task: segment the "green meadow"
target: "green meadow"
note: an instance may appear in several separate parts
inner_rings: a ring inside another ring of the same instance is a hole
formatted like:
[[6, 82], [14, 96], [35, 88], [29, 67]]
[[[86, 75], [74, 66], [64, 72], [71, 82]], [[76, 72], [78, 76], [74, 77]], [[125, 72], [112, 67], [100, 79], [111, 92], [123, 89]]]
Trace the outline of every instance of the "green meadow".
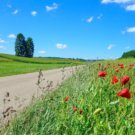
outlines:
[[0, 77], [5, 76], [20, 74], [34, 72], [41, 70], [39, 69], [43, 70], [47, 70], [52, 69], [65, 67], [70, 66], [83, 64], [85, 63], [84, 61], [68, 59], [56, 58], [33, 58], [19, 57], [12, 55], [4, 54], [0, 54]]
[[[103, 61], [91, 63], [84, 67], [69, 79], [64, 82], [61, 86], [54, 91], [50, 93], [46, 94], [46, 96], [29, 106], [25, 111], [20, 114], [3, 130], [2, 134], [23, 135], [134, 135], [135, 133], [135, 71], [135, 66], [130, 64], [135, 64], [135, 59], [121, 59], [123, 60], [107, 61]], [[128, 99], [121, 91], [125, 88], [129, 89], [130, 98], [128, 95]], [[123, 86], [122, 81], [123, 76], [128, 76], [129, 78]], [[107, 74], [103, 77], [98, 75], [100, 71], [105, 71]], [[115, 76], [119, 79], [113, 85], [112, 81], [112, 77]], [[117, 96], [119, 91], [122, 95]], [[118, 65], [123, 64], [123, 67]]]

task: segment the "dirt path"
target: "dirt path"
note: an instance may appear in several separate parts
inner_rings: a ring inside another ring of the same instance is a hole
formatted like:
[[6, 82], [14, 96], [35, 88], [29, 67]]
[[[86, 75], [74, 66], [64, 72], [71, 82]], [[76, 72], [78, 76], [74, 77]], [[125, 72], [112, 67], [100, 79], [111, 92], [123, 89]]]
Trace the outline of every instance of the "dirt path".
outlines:
[[[0, 77], [0, 118], [4, 117], [3, 116], [3, 111], [5, 116], [9, 114], [6, 113], [10, 110], [11, 111], [19, 110], [23, 108], [29, 104], [32, 99], [33, 95], [37, 96], [37, 88], [38, 90], [38, 95], [42, 94], [41, 93], [41, 90], [38, 89], [38, 85], [37, 84], [38, 80], [39, 72], [34, 72], [36, 73], [31, 73], [27, 74], [17, 75], [6, 77]], [[43, 73], [43, 77], [41, 73], [41, 78], [44, 79], [42, 78], [46, 79], [44, 80], [40, 83], [43, 89], [44, 86], [46, 90], [47, 89], [51, 89], [54, 88], [63, 81], [68, 78], [77, 70], [76, 67], [69, 68], [70, 67], [64, 69], [57, 69], [41, 72]], [[81, 68], [79, 67], [77, 67], [77, 68]]]

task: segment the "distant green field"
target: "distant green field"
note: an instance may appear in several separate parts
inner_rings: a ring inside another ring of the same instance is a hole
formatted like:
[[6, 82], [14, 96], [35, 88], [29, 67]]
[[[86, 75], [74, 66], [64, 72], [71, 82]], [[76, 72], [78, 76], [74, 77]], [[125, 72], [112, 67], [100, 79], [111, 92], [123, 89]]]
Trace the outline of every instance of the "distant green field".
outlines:
[[20, 74], [24, 73], [28, 73], [38, 71], [41, 69], [41, 70], [45, 70], [57, 68], [60, 68], [68, 66], [84, 64], [84, 61], [76, 60], [67, 59], [57, 58], [33, 58], [19, 57], [12, 55], [4, 54], [0, 54], [0, 77], [5, 76]]

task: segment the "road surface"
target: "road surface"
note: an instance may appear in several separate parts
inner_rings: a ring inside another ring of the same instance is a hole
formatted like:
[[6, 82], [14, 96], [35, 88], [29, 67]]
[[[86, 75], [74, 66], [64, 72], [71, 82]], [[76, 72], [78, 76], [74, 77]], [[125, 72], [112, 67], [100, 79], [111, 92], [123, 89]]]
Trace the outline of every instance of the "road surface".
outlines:
[[[10, 113], [21, 110], [22, 109], [28, 105], [32, 100], [33, 96], [37, 97], [41, 96], [42, 91], [37, 84], [37, 83], [39, 79], [39, 72], [34, 72], [36, 73], [30, 73], [26, 74], [16, 75], [5, 77], [0, 77], [0, 118], [4, 117], [8, 117], [9, 113]], [[56, 87], [59, 84], [63, 81], [71, 76], [77, 70], [76, 67], [68, 67], [69, 68], [61, 69], [56, 69], [52, 70], [44, 71], [40, 74], [40, 79], [42, 79], [42, 81], [40, 84], [41, 88], [44, 88], [45, 90], [49, 90]], [[77, 68], [81, 68], [79, 67], [77, 67]]]

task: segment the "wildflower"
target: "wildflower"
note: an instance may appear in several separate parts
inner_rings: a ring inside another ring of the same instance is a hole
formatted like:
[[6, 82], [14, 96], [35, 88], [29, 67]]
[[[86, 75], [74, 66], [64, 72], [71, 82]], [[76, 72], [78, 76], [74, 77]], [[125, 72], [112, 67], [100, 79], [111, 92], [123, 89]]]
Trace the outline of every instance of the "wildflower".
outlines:
[[125, 88], [123, 89], [117, 93], [117, 97], [118, 96], [124, 97], [129, 99], [130, 97], [131, 99], [131, 96], [128, 88]]
[[124, 64], [118, 64], [118, 66], [124, 66]]
[[100, 71], [98, 74], [99, 77], [105, 77], [107, 74], [107, 72], [105, 71]]
[[124, 68], [124, 64], [119, 64], [117, 65], [121, 68]]
[[74, 113], [75, 112], [77, 111], [77, 107], [74, 106], [72, 109]]
[[112, 84], [115, 84], [119, 81], [117, 76], [113, 76], [112, 79]]
[[129, 67], [133, 67], [134, 65], [135, 64], [130, 64]]
[[123, 76], [121, 79], [122, 85], [124, 85], [130, 80], [129, 76]]
[[69, 96], [66, 96], [64, 99], [65, 102], [69, 100]]
[[121, 70], [118, 68], [114, 70], [117, 72], [119, 72]]
[[128, 68], [128, 71], [132, 69], [134, 65], [135, 64], [130, 64]]

